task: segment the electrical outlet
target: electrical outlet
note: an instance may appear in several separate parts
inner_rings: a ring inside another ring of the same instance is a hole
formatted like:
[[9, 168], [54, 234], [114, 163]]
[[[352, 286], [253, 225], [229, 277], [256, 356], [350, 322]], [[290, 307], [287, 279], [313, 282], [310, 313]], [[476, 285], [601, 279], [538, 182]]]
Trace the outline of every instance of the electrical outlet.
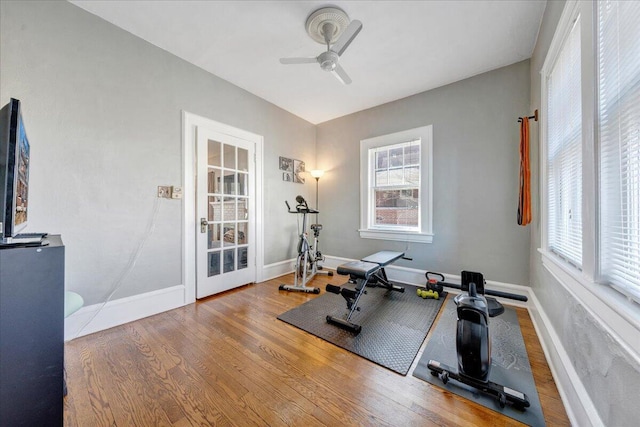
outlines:
[[160, 198], [171, 198], [171, 187], [169, 186], [158, 186], [158, 193], [157, 197]]
[[171, 187], [172, 191], [171, 192], [171, 197], [174, 199], [181, 199], [182, 197], [182, 187], [177, 187]]

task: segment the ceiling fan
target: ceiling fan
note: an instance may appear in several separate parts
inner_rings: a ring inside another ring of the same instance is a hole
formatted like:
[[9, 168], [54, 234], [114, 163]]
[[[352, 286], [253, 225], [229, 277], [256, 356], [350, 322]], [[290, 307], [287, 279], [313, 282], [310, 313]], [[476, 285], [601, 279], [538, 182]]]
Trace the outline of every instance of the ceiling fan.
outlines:
[[363, 26], [361, 22], [357, 20], [350, 21], [346, 13], [341, 9], [334, 7], [325, 7], [317, 10], [308, 17], [305, 26], [307, 32], [311, 38], [317, 42], [327, 46], [327, 50], [316, 57], [281, 58], [279, 63], [286, 64], [296, 64], [319, 63], [322, 70], [330, 72], [340, 81], [346, 85], [352, 83], [351, 79], [340, 65], [339, 62], [340, 57], [362, 29]]

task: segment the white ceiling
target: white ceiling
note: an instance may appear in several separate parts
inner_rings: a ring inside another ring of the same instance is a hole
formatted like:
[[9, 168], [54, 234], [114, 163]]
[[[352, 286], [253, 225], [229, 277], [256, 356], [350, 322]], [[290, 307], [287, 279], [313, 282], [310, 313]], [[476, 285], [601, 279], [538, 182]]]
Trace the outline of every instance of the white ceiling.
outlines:
[[[314, 124], [322, 122], [451, 83], [468, 77], [530, 58], [535, 44], [546, 1], [541, 0], [399, 1], [235, 1], [173, 1], [71, 0], [74, 4], [177, 56], [206, 70]], [[352, 85], [344, 86], [329, 73], [322, 71], [318, 64], [281, 65], [279, 57], [315, 57], [326, 48], [311, 39], [305, 31], [305, 19], [318, 7], [338, 6], [352, 18], [363, 22], [363, 29], [342, 56], [340, 62], [353, 81]]]

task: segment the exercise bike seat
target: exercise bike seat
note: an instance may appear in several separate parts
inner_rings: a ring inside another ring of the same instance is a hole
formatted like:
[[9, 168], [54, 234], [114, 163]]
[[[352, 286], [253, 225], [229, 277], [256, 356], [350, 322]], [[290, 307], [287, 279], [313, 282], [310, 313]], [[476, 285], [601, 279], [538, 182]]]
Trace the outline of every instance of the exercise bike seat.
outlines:
[[355, 261], [340, 265], [337, 269], [337, 273], [343, 275], [347, 275], [358, 278], [366, 280], [380, 268], [380, 265], [375, 263], [359, 261]]

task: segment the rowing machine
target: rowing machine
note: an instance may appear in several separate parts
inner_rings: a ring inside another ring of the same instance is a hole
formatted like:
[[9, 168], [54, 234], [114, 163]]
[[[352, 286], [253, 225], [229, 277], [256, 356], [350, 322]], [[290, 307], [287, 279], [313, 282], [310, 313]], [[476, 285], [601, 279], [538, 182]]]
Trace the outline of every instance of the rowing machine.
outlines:
[[504, 306], [494, 298], [484, 296], [484, 294], [523, 301], [527, 301], [528, 297], [499, 291], [485, 290], [485, 283], [482, 273], [463, 271], [461, 285], [453, 284], [441, 281], [436, 284], [464, 291], [453, 299], [457, 307], [457, 319], [456, 348], [458, 364], [458, 370], [443, 363], [429, 359], [428, 366], [433, 376], [438, 376], [445, 385], [451, 379], [471, 386], [485, 393], [495, 397], [502, 408], [507, 402], [513, 405], [516, 409], [523, 410], [530, 405], [528, 398], [524, 393], [496, 383], [489, 380], [491, 365], [491, 344], [489, 332], [489, 318], [498, 316], [504, 312]]

